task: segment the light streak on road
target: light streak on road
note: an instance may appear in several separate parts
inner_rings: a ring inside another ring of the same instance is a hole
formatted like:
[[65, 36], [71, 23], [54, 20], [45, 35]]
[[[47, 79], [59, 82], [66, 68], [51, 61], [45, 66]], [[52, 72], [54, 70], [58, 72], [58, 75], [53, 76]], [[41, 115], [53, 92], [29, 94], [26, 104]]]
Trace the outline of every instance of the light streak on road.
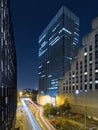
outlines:
[[35, 118], [33, 114], [32, 114], [30, 110], [26, 104], [24, 99], [21, 99], [21, 101], [22, 105], [28, 116], [31, 124], [32, 126], [32, 130], [42, 130]]
[[43, 109], [35, 104], [34, 102], [29, 99], [27, 99], [30, 103], [40, 111], [40, 117], [43, 122], [47, 128], [47, 130], [53, 130], [55, 128], [51, 128], [52, 126], [51, 127], [48, 125], [46, 120], [44, 119], [43, 114]]

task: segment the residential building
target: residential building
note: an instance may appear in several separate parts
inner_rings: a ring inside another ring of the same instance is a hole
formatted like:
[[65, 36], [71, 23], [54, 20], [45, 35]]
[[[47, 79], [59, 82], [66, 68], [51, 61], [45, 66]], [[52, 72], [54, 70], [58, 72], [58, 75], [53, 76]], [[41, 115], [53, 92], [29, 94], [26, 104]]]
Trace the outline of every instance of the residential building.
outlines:
[[75, 110], [82, 112], [83, 114], [83, 107], [87, 107], [86, 108], [87, 115], [94, 116], [92, 117], [97, 117], [98, 120], [98, 111], [97, 113], [98, 105], [98, 100], [97, 102], [98, 96], [98, 17], [94, 19], [92, 23], [92, 31], [84, 37], [83, 38], [82, 43], [83, 41], [83, 46], [79, 51], [78, 55], [71, 61], [71, 65], [70, 70], [68, 70], [65, 74], [64, 79], [59, 81], [59, 94], [63, 94], [66, 95], [67, 99], [69, 98], [69, 102], [74, 105], [74, 108], [76, 105], [77, 109]]
[[0, 130], [11, 130], [12, 125], [15, 117], [16, 109], [16, 100], [17, 90], [17, 75], [16, 66], [17, 68], [16, 61], [16, 54], [14, 38], [13, 33], [11, 18], [11, 15], [9, 7], [9, 0], [0, 0]]
[[79, 46], [79, 18], [73, 13], [70, 10], [63, 6], [52, 20], [46, 28], [42, 33], [39, 38], [39, 90], [43, 92], [44, 94], [48, 94], [52, 96], [55, 96], [58, 90], [58, 79], [62, 79], [62, 78], [67, 70], [69, 70], [70, 66], [70, 62], [77, 54]]

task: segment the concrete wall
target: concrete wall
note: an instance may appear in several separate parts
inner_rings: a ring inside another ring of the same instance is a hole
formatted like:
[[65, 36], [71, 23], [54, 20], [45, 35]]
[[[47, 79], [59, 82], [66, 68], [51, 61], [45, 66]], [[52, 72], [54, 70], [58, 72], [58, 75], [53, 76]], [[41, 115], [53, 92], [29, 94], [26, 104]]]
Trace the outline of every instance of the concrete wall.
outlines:
[[71, 110], [74, 112], [83, 114], [87, 114], [87, 116], [90, 116], [94, 118], [98, 118], [98, 91], [91, 91], [90, 93], [90, 91], [86, 93], [80, 93], [76, 95], [77, 94], [58, 94], [56, 98], [56, 102], [57, 106], [61, 105], [65, 102], [67, 101], [68, 102], [71, 104]]
[[56, 100], [55, 99], [54, 97], [50, 97], [49, 95], [38, 95], [37, 98], [37, 102], [38, 104], [43, 106], [44, 105], [47, 103], [51, 103], [51, 104], [55, 105]]
[[58, 94], [56, 97], [56, 99], [51, 97], [47, 95], [38, 95], [37, 99], [37, 103], [43, 106], [44, 105], [47, 103], [52, 103], [54, 106], [56, 103], [56, 106], [59, 106], [65, 103], [65, 102], [69, 102], [71, 106], [71, 111], [78, 113], [85, 114], [87, 114], [87, 116], [92, 117], [98, 119], [98, 90], [96, 91], [89, 91], [86, 93], [87, 92], [76, 94], [71, 93], [69, 94]]

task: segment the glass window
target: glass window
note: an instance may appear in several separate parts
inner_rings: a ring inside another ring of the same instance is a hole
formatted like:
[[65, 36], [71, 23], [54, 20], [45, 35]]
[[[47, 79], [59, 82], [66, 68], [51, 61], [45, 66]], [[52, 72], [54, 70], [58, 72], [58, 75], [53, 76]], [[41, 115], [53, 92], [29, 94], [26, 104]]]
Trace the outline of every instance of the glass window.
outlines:
[[63, 87], [63, 91], [65, 91], [65, 87]]
[[89, 59], [91, 62], [92, 58], [92, 53], [90, 53], [89, 55]]
[[92, 45], [89, 46], [89, 51], [92, 51]]
[[78, 86], [76, 86], [76, 90], [78, 90]]
[[98, 83], [95, 84], [95, 89], [98, 89]]
[[90, 84], [90, 90], [92, 90], [92, 84]]
[[85, 90], [87, 90], [87, 84], [85, 84]]
[[86, 49], [85, 47], [84, 52], [87, 52], [87, 48]]

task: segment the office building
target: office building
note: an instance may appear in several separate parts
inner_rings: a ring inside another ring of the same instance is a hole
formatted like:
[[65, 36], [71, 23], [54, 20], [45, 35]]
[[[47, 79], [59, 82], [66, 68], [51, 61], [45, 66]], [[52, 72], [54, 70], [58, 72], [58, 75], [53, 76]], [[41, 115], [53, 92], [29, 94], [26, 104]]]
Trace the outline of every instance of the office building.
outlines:
[[17, 87], [17, 83], [16, 79], [17, 75], [16, 68], [16, 55], [14, 39], [13, 34], [12, 24], [11, 19], [11, 15], [9, 7], [9, 0], [0, 0], [0, 130], [11, 130], [12, 125], [13, 123], [16, 110], [16, 103]]
[[84, 37], [83, 38], [82, 43], [83, 41], [83, 46], [79, 51], [78, 55], [71, 61], [71, 65], [70, 70], [65, 73], [64, 79], [59, 81], [59, 94], [63, 94], [66, 95], [67, 99], [69, 98], [69, 102], [74, 105], [75, 109], [77, 106], [77, 112], [79, 112], [79, 111], [83, 113], [83, 110], [86, 106], [86, 113], [90, 118], [90, 116], [95, 117], [97, 117], [96, 119], [98, 119], [98, 112], [97, 113], [98, 105], [98, 100], [97, 102], [98, 96], [98, 17], [94, 19], [92, 23], [92, 31]]
[[62, 79], [62, 78], [67, 70], [69, 70], [70, 66], [70, 62], [73, 58], [77, 54], [79, 46], [79, 18], [73, 13], [65, 7], [63, 6], [52, 20], [46, 28], [42, 33], [39, 38], [39, 90], [45, 94], [48, 94], [52, 96], [55, 96], [58, 90], [58, 79]]

